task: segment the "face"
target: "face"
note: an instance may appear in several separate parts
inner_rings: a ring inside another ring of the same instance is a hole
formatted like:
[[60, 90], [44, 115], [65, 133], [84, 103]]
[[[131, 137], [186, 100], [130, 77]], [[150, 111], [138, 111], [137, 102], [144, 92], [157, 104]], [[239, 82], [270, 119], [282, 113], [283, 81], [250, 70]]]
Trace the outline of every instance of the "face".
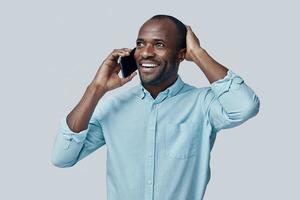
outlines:
[[136, 43], [135, 60], [136, 60], [141, 81], [145, 85], [154, 86], [158, 86], [163, 85], [167, 83], [171, 80], [175, 80], [177, 76], [178, 68], [180, 61], [181, 55], [178, 50], [176, 42], [175, 34], [177, 30], [175, 24], [167, 20], [154, 20], [150, 21], [147, 21], [140, 29]]

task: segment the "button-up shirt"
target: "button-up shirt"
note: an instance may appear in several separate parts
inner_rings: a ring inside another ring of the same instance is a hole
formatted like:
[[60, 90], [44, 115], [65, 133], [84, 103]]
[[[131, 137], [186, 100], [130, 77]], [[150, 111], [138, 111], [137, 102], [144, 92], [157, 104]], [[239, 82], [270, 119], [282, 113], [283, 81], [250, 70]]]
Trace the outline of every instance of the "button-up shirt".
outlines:
[[55, 140], [52, 156], [52, 163], [59, 167], [70, 167], [105, 144], [107, 151], [107, 200], [202, 200], [210, 177], [210, 155], [217, 133], [222, 129], [236, 126], [256, 115], [259, 109], [259, 99], [252, 90], [245, 83], [241, 77], [229, 70], [224, 78], [215, 82], [209, 87], [198, 88], [183, 82], [179, 74], [175, 83], [162, 92], [154, 99], [141, 83], [116, 95], [105, 96], [99, 101], [91, 118], [87, 129], [77, 133], [72, 132], [66, 122], [65, 115], [61, 121], [61, 128]]

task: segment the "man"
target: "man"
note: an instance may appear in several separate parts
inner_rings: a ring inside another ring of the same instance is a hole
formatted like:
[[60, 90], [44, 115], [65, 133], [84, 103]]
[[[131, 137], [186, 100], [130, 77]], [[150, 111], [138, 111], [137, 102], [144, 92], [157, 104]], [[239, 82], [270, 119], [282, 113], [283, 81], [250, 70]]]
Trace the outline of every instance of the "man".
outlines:
[[[222, 129], [236, 126], [256, 115], [259, 109], [259, 99], [254, 93], [244, 82], [242, 78], [217, 62], [200, 46], [200, 42], [190, 27], [186, 26], [174, 17], [163, 15], [153, 17], [144, 23], [139, 31], [136, 46], [135, 59], [138, 66], [138, 72], [141, 80], [140, 84], [118, 95], [102, 98], [107, 92], [119, 87], [130, 81], [138, 73], [134, 72], [127, 78], [119, 78], [120, 66], [117, 61], [120, 56], [128, 56], [131, 50], [126, 48], [114, 50], [104, 61], [77, 106], [61, 122], [61, 131], [56, 138], [53, 151], [52, 161], [55, 166], [62, 167], [70, 167], [105, 144], [107, 148], [107, 200], [202, 200], [210, 177], [210, 153], [216, 137], [216, 133]], [[179, 64], [185, 59], [194, 62], [205, 75], [211, 84], [211, 87], [197, 88], [183, 82], [178, 73]]]

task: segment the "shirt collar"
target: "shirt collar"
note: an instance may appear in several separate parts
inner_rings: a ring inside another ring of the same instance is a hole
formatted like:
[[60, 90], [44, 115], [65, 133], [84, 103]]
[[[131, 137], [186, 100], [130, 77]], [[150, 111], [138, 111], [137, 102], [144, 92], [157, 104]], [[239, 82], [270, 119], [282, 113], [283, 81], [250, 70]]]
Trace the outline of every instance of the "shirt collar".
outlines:
[[[179, 74], [178, 73], [176, 81], [170, 86], [163, 91], [158, 94], [158, 96], [162, 96], [161, 95], [166, 97], [170, 97], [174, 96], [181, 90], [184, 85], [184, 83], [181, 78]], [[151, 96], [149, 92], [144, 88], [141, 82], [140, 83], [141, 92], [140, 96], [142, 100], [143, 99], [148, 95], [149, 96]]]

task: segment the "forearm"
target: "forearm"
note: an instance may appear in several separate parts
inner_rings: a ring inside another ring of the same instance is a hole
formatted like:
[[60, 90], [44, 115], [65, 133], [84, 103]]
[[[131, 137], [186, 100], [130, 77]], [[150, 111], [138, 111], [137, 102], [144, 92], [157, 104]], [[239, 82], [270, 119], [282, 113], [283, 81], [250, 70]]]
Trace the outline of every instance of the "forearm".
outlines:
[[89, 121], [91, 117], [98, 102], [101, 98], [106, 92], [103, 88], [95, 84], [91, 83], [87, 88], [83, 96], [80, 101], [72, 111], [68, 114], [67, 119], [67, 123], [69, 127], [73, 132], [78, 133], [83, 130], [87, 129]]
[[258, 97], [250, 87], [246, 85], [246, 84], [242, 78], [231, 71], [228, 71], [227, 75], [223, 78], [213, 83], [211, 87], [211, 91], [210, 95], [207, 95], [209, 108], [209, 115], [213, 126], [217, 129], [234, 127], [246, 121], [257, 114], [259, 110], [260, 101]]
[[[101, 146], [105, 144], [104, 136], [97, 138], [96, 142], [86, 138], [89, 137], [96, 138], [94, 135], [97, 133], [98, 136], [102, 134], [102, 130], [100, 126], [97, 122], [96, 115], [93, 117], [95, 109], [98, 103], [98, 102], [105, 93], [105, 91], [98, 86], [94, 84], [90, 84], [87, 88], [83, 96], [78, 104], [69, 114], [67, 117], [62, 118], [60, 125], [60, 132], [58, 133], [54, 143], [52, 155], [52, 162], [55, 166], [60, 167], [70, 167], [77, 163], [78, 161], [86, 156]], [[87, 140], [89, 141], [88, 143], [84, 142]]]
[[193, 60], [206, 76], [210, 83], [212, 83], [225, 77], [227, 73], [228, 69], [219, 63], [215, 60], [207, 53], [205, 49], [201, 48], [197, 48], [196, 50], [192, 51], [192, 55], [191, 55]]

